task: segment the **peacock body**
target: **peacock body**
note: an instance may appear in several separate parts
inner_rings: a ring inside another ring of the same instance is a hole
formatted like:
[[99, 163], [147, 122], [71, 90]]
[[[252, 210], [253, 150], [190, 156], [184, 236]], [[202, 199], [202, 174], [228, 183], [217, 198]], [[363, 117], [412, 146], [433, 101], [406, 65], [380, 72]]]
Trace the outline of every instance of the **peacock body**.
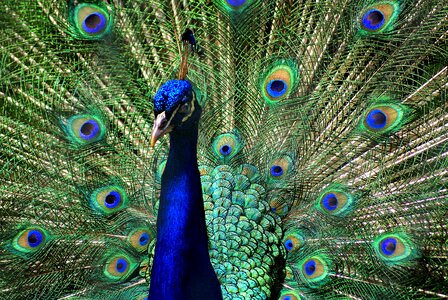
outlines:
[[[448, 190], [448, 96], [448, 3], [444, 0], [324, 0], [320, 1], [202, 0], [189, 1], [55, 0], [23, 1], [3, 0], [0, 4], [0, 239], [0, 299], [147, 299], [149, 283], [157, 276], [163, 283], [164, 271], [151, 275], [158, 230], [173, 243], [164, 243], [164, 252], [175, 251], [197, 231], [186, 227], [164, 231], [156, 223], [160, 200], [166, 192], [187, 194], [191, 185], [166, 187], [179, 165], [168, 162], [170, 143], [164, 136], [151, 148], [151, 133], [158, 111], [153, 99], [166, 83], [188, 68], [187, 79], [202, 110], [197, 139], [197, 158], [207, 230], [208, 256], [221, 287], [223, 299], [432, 299], [448, 297]], [[189, 32], [190, 51], [182, 42]], [[191, 153], [176, 145], [177, 153]], [[186, 284], [201, 287], [202, 280]], [[181, 269], [174, 263], [169, 274]], [[178, 218], [174, 210], [164, 216]], [[182, 58], [189, 51], [188, 66]]]

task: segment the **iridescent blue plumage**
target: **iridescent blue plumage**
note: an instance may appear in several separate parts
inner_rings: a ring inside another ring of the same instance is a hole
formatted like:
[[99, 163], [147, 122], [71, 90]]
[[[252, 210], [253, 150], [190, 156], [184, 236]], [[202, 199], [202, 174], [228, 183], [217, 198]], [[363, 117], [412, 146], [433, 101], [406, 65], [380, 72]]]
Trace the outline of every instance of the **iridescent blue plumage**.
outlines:
[[326, 195], [325, 196], [322, 200], [322, 204], [325, 208], [326, 209], [331, 211], [336, 209], [338, 204], [338, 202], [337, 197], [332, 193], [330, 193]]
[[82, 23], [82, 27], [84, 31], [91, 34], [95, 34], [101, 32], [105, 28], [107, 20], [103, 13], [97, 12], [93, 12], [86, 17]]
[[193, 91], [191, 83], [186, 80], [170, 80], [160, 87], [154, 97], [154, 109], [155, 113], [160, 113], [164, 111], [168, 112], [172, 112], [176, 106], [181, 103], [185, 103], [191, 99]]
[[371, 9], [364, 14], [362, 21], [363, 26], [368, 29], [371, 30], [376, 30], [380, 28], [384, 23], [384, 17], [383, 13], [379, 10], [375, 9]]
[[384, 114], [381, 110], [375, 109], [368, 114], [368, 115], [366, 119], [366, 123], [372, 128], [377, 129], [381, 129], [385, 127], [386, 126], [387, 118], [386, 114]]
[[288, 239], [284, 244], [286, 249], [289, 251], [293, 249], [294, 245], [291, 239]]
[[269, 81], [266, 87], [267, 92], [271, 97], [276, 98], [280, 97], [284, 95], [288, 88], [288, 87], [287, 83], [283, 80], [273, 80]]
[[33, 248], [37, 247], [41, 244], [43, 240], [43, 236], [41, 232], [38, 230], [31, 230], [28, 232], [28, 236], [27, 238], [29, 246]]
[[304, 266], [305, 272], [308, 276], [309, 276], [313, 275], [316, 270], [316, 262], [314, 260], [310, 260], [306, 262]]
[[279, 176], [283, 175], [283, 168], [281, 166], [277, 165], [273, 165], [270, 170], [271, 175], [275, 177], [279, 177]]
[[225, 156], [229, 155], [232, 151], [232, 147], [229, 145], [226, 144], [224, 145], [220, 148], [220, 153]]
[[392, 238], [385, 238], [381, 243], [381, 249], [382, 253], [388, 256], [393, 254], [395, 251], [397, 243], [396, 239]]
[[143, 233], [139, 239], [139, 244], [142, 246], [144, 246], [148, 244], [149, 240], [149, 238], [150, 238], [148, 233]]
[[157, 239], [151, 277], [149, 299], [153, 300], [158, 299], [222, 299], [220, 285], [210, 262], [208, 250], [208, 242], [200, 178], [197, 161], [198, 122], [201, 114], [201, 109], [194, 95], [191, 84], [184, 80], [172, 80], [165, 83], [155, 95], [154, 100], [156, 119], [153, 130], [153, 135], [156, 139], [168, 132], [170, 133], [170, 150], [161, 181], [160, 201], [157, 220]]

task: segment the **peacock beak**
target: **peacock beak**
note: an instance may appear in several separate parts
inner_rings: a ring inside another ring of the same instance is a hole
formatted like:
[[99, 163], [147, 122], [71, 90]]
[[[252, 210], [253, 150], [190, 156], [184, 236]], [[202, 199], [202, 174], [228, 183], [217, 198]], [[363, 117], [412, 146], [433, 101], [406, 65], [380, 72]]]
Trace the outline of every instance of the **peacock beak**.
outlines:
[[150, 145], [153, 149], [155, 145], [155, 144], [159, 138], [165, 134], [170, 132], [172, 130], [172, 126], [170, 126], [170, 121], [172, 120], [167, 120], [165, 112], [163, 112], [158, 115], [157, 116], [153, 126]]

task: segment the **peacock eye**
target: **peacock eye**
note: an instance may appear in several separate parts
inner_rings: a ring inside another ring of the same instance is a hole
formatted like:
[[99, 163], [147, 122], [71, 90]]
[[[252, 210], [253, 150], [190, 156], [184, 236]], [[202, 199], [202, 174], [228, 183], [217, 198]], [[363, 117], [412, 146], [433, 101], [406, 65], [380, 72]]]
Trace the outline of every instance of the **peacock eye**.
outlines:
[[22, 231], [14, 238], [13, 245], [15, 249], [24, 253], [37, 251], [39, 249], [46, 243], [48, 237], [46, 232], [41, 229], [36, 227], [32, 227]]
[[130, 244], [137, 250], [141, 252], [147, 250], [149, 244], [152, 239], [151, 232], [147, 229], [138, 229], [131, 232], [131, 233], [128, 238]]
[[294, 250], [296, 250], [300, 248], [304, 245], [304, 239], [302, 235], [296, 232], [288, 232], [283, 240], [283, 243], [287, 251], [290, 252]]
[[415, 257], [415, 247], [408, 237], [403, 233], [393, 234], [391, 233], [378, 236], [373, 242], [374, 248], [378, 256], [385, 262], [391, 264], [395, 264], [405, 262], [413, 258], [413, 253]]
[[346, 188], [339, 184], [335, 184], [329, 188], [324, 191], [319, 197], [316, 204], [317, 208], [321, 211], [328, 215], [339, 217], [345, 216], [352, 211], [355, 203], [355, 197], [350, 193], [346, 191]]
[[182, 105], [179, 110], [180, 113], [189, 113], [190, 111], [190, 103], [186, 103]]
[[329, 272], [329, 268], [326, 257], [317, 256], [313, 256], [304, 259], [299, 265], [301, 267], [301, 271], [299, 274], [303, 280], [311, 286], [319, 285], [323, 284], [326, 280], [328, 276]]
[[72, 8], [72, 21], [80, 36], [78, 37], [85, 39], [98, 39], [109, 33], [111, 30], [112, 20], [111, 16], [105, 7], [98, 5], [86, 3], [81, 3]]
[[240, 148], [241, 150], [242, 144], [240, 139], [237, 134], [231, 133], [226, 133], [218, 136], [214, 141], [212, 147], [213, 150], [220, 158], [225, 160], [229, 159], [239, 152]]
[[294, 162], [288, 155], [284, 155], [280, 157], [271, 161], [269, 165], [269, 170], [268, 174], [270, 178], [276, 180], [280, 179], [284, 179], [292, 170]]
[[299, 295], [296, 295], [294, 291], [287, 291], [289, 292], [282, 293], [281, 298], [280, 296], [280, 300], [296, 300], [301, 299]]
[[75, 143], [80, 145], [84, 145], [93, 143], [99, 141], [104, 137], [106, 130], [105, 126], [102, 122], [97, 116], [93, 115], [76, 115], [69, 118], [65, 130], [68, 135], [68, 138]]
[[298, 79], [297, 70], [294, 65], [294, 63], [289, 63], [281, 61], [273, 65], [265, 75], [261, 79], [261, 93], [266, 102], [271, 105], [288, 97], [289, 93], [293, 92], [297, 80]]
[[399, 11], [399, 6], [398, 1], [393, 0], [387, 1], [381, 1], [375, 4], [368, 7], [361, 12], [360, 17], [360, 28], [362, 34], [373, 34], [388, 31], [392, 29], [394, 23], [397, 18]]
[[93, 191], [89, 198], [89, 202], [92, 208], [99, 213], [107, 215], [112, 214], [126, 207], [127, 197], [125, 191], [120, 187], [111, 185], [113, 186], [108, 186], [99, 188]]
[[106, 262], [104, 269], [104, 275], [111, 279], [115, 281], [121, 281], [126, 279], [135, 269], [137, 265], [133, 259], [124, 254], [120, 254], [112, 257]]
[[396, 131], [400, 128], [403, 123], [403, 121], [406, 110], [404, 106], [397, 104], [378, 104], [368, 109], [365, 114], [363, 122], [363, 127], [367, 131], [372, 133], [386, 135], [392, 133]]

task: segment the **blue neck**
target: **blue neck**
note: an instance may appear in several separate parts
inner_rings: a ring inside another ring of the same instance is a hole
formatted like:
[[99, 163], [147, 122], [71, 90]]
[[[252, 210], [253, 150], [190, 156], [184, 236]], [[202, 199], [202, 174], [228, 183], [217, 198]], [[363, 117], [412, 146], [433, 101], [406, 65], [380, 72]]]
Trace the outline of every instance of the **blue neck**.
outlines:
[[211, 265], [208, 250], [208, 244], [200, 178], [196, 156], [198, 129], [196, 124], [189, 132], [170, 133], [170, 151], [162, 180], [157, 225], [157, 238], [154, 261], [152, 269], [149, 299], [153, 300], [160, 299], [207, 299], [211, 300], [222, 299], [220, 286], [215, 273]]

